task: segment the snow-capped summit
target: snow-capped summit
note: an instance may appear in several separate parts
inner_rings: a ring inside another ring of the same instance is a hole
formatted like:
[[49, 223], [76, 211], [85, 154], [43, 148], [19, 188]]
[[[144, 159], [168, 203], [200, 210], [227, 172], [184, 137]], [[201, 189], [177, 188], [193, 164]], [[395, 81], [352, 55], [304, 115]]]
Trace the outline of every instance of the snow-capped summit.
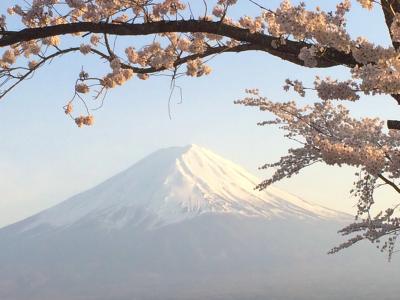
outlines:
[[297, 197], [273, 187], [261, 192], [253, 188], [261, 181], [241, 167], [221, 157], [209, 150], [196, 145], [190, 145], [183, 147], [175, 147], [160, 150], [141, 160], [128, 169], [116, 175], [97, 186], [73, 197], [29, 219], [22, 227], [22, 231], [30, 230], [39, 226], [48, 225], [52, 227], [66, 227], [83, 222], [95, 222], [110, 228], [121, 228], [129, 224], [144, 224], [153, 227], [177, 222], [206, 213], [214, 213], [233, 214], [269, 218], [331, 219], [344, 218], [344, 214], [307, 202]]

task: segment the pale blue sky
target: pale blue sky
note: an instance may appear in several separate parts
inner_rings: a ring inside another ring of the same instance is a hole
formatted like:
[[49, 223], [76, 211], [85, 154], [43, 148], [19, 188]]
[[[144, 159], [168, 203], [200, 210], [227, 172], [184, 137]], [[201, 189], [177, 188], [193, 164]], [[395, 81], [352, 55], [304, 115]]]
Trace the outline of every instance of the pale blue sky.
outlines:
[[[178, 96], [173, 99], [171, 121], [168, 116], [167, 106], [170, 80], [164, 77], [154, 77], [147, 81], [133, 80], [121, 88], [113, 90], [108, 96], [104, 108], [96, 113], [96, 125], [90, 128], [79, 129], [63, 114], [62, 107], [71, 96], [75, 78], [83, 65], [91, 72], [97, 73], [105, 67], [96, 61], [80, 55], [65, 56], [38, 72], [33, 79], [22, 85], [5, 99], [0, 101], [0, 226], [12, 223], [59, 202], [76, 193], [93, 186], [159, 148], [195, 143], [206, 147], [240, 164], [260, 177], [267, 176], [266, 172], [256, 170], [261, 164], [277, 160], [281, 154], [285, 154], [290, 144], [281, 137], [281, 132], [274, 128], [258, 128], [255, 123], [268, 117], [264, 113], [232, 104], [234, 100], [244, 95], [243, 89], [257, 87], [270, 99], [287, 100], [295, 96], [282, 91], [283, 81], [289, 77], [311, 83], [315, 75], [329, 75], [341, 78], [348, 76], [347, 70], [340, 68], [325, 70], [310, 70], [289, 64], [264, 53], [227, 54], [216, 58], [210, 63], [214, 70], [211, 76], [198, 79], [181, 78], [178, 83], [183, 89], [183, 104], [177, 104]], [[320, 166], [315, 166], [295, 177], [278, 184], [283, 189], [329, 207], [352, 212], [355, 201], [348, 194], [352, 184], [354, 170]], [[379, 12], [369, 13], [354, 3], [355, 10], [349, 17], [348, 26], [354, 36], [362, 35], [384, 44], [388, 44], [387, 33]], [[380, 116], [384, 118], [398, 118], [400, 109], [391, 98], [384, 97], [365, 98], [351, 106], [355, 114]], [[243, 4], [236, 9], [251, 14], [256, 10], [246, 0], [238, 1]], [[0, 10], [3, 11], [16, 1], [1, 1]], [[392, 200], [393, 195], [383, 192], [382, 201]], [[258, 1], [265, 5], [280, 2], [276, 1]], [[313, 99], [312, 94], [307, 100], [299, 99], [302, 103]], [[307, 1], [312, 5], [322, 1]]]

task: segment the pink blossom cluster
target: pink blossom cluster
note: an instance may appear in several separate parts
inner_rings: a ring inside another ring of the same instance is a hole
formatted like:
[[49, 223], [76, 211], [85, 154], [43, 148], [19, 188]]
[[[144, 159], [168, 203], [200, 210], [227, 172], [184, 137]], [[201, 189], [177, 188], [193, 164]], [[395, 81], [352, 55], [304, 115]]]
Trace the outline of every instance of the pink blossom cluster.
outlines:
[[[352, 40], [346, 29], [346, 14], [350, 9], [350, 0], [344, 0], [336, 6], [336, 10], [330, 14], [318, 8], [313, 11], [307, 10], [304, 2], [294, 6], [289, 0], [283, 0], [276, 10], [261, 10], [260, 16], [242, 16], [236, 21], [228, 16], [229, 8], [236, 4], [237, 0], [215, 0], [211, 15], [198, 15], [199, 19], [207, 21], [218, 21], [231, 26], [248, 29], [250, 34], [268, 34], [279, 39], [273, 41], [275, 49], [285, 44], [287, 40], [308, 41], [310, 46], [302, 47], [298, 55], [299, 59], [303, 61], [305, 66], [312, 67], [318, 66], [318, 59], [323, 56], [328, 47], [351, 54], [358, 63], [351, 71], [352, 81], [340, 82], [333, 80], [316, 81], [315, 88], [322, 99], [345, 99], [353, 101], [360, 97], [355, 92], [392, 94], [400, 91], [399, 80], [398, 52], [391, 47], [376, 46], [362, 37]], [[210, 33], [171, 33], [155, 34], [153, 41], [140, 47], [130, 46], [124, 49], [126, 53], [120, 53], [103, 35], [95, 34], [83, 36], [76, 34], [80, 40], [87, 37], [90, 41], [80, 41], [79, 51], [85, 55], [91, 54], [107, 56], [110, 62], [111, 72], [107, 72], [105, 76], [98, 76], [104, 88], [109, 89], [120, 85], [137, 73], [140, 79], [147, 79], [149, 71], [169, 71], [175, 75], [180, 64], [179, 59], [186, 56], [195, 55], [192, 59], [186, 59], [186, 75], [196, 77], [209, 74], [212, 69], [201, 61], [201, 55], [214, 46], [234, 47], [242, 43], [233, 39]], [[117, 0], [113, 1], [99, 0], [36, 0], [25, 7], [16, 5], [9, 8], [7, 13], [20, 16], [23, 24], [27, 27], [35, 27], [80, 22], [146, 23], [161, 20], [184, 19], [185, 13], [192, 13], [189, 5], [181, 0], [163, 0], [157, 1], [137, 0], [133, 1]], [[3, 68], [10, 68], [18, 62], [19, 57], [31, 58], [25, 62], [29, 69], [34, 70], [42, 65], [40, 57], [51, 49], [59, 49], [62, 44], [61, 36], [52, 36], [45, 38], [21, 43], [13, 46], [3, 52], [0, 63]], [[400, 34], [398, 17], [396, 14], [390, 30], [395, 39]], [[372, 1], [359, 1], [364, 8], [372, 8]], [[6, 17], [0, 17], [0, 26], [6, 26]], [[305, 92], [296, 85], [297, 91]], [[132, 70], [123, 72], [119, 69]]]
[[292, 5], [289, 0], [284, 0], [276, 11], [267, 11], [262, 14], [268, 25], [268, 32], [272, 35], [278, 37], [284, 35], [291, 36], [296, 40], [314, 39], [319, 45], [324, 46], [332, 47], [346, 52], [350, 51], [350, 37], [345, 28], [344, 15], [350, 8], [350, 1], [346, 0], [338, 5], [335, 14], [329, 14], [318, 9], [317, 11], [308, 11], [303, 2], [296, 6]]
[[364, 8], [371, 10], [373, 8], [374, 0], [357, 0], [361, 5]]
[[[247, 90], [248, 96], [235, 102], [247, 106], [253, 106], [270, 113], [275, 117], [270, 120], [258, 124], [261, 125], [278, 124], [285, 132], [286, 137], [300, 143], [301, 147], [289, 149], [288, 154], [275, 163], [265, 164], [262, 168], [271, 168], [275, 170], [272, 176], [258, 185], [258, 189], [263, 189], [280, 180], [297, 174], [303, 169], [315, 163], [322, 162], [329, 165], [341, 166], [345, 165], [358, 168], [354, 188], [351, 192], [357, 199], [358, 216], [361, 220], [345, 228], [341, 232], [345, 235], [358, 234], [341, 245], [332, 249], [331, 253], [336, 252], [353, 244], [363, 239], [367, 239], [373, 242], [378, 242], [381, 237], [391, 234], [394, 229], [399, 230], [400, 226], [400, 218], [394, 214], [394, 209], [379, 213], [376, 217], [371, 217], [371, 208], [375, 202], [374, 192], [378, 185], [378, 180], [390, 186], [400, 193], [400, 189], [397, 182], [400, 178], [400, 132], [391, 130], [384, 130], [384, 122], [376, 118], [370, 118], [356, 119], [351, 117], [348, 109], [329, 100], [309, 106], [300, 107], [294, 102], [273, 102], [261, 96], [257, 90]], [[393, 246], [389, 240], [382, 244], [381, 249], [391, 251]]]
[[354, 82], [350, 80], [342, 82], [338, 81], [339, 80], [334, 80], [329, 77], [324, 79], [321, 79], [317, 76], [314, 82], [314, 86], [319, 98], [322, 100], [343, 100], [356, 101], [361, 97], [357, 93], [359, 89], [358, 85]]
[[[273, 37], [272, 44], [273, 48], [278, 49], [293, 40], [305, 44], [296, 55], [306, 67], [317, 67], [327, 51], [335, 50], [350, 56], [354, 59], [350, 68], [350, 79], [343, 81], [328, 78], [315, 80], [313, 89], [317, 91], [318, 97], [324, 101], [335, 100], [358, 100], [361, 93], [370, 94], [400, 94], [400, 73], [399, 52], [393, 48], [376, 45], [361, 37], [352, 39], [346, 28], [346, 15], [351, 9], [351, 0], [344, 0], [336, 5], [336, 9], [332, 12], [323, 11], [318, 7], [314, 10], [309, 10], [304, 3], [293, 4], [288, 0], [282, 0], [277, 9], [261, 9], [258, 15], [244, 15], [235, 19], [228, 16], [231, 8], [238, 0], [213, 0], [212, 7], [204, 12], [194, 14], [188, 2], [181, 0], [136, 0], [132, 1], [120, 0], [33, 0], [25, 5], [14, 5], [8, 9], [8, 14], [18, 16], [25, 27], [32, 28], [78, 22], [142, 24], [164, 21], [193, 19], [228, 25], [235, 29], [247, 29], [249, 35], [259, 35]], [[94, 92], [96, 100], [101, 93], [118, 86], [135, 77], [144, 80], [149, 78], [149, 74], [164, 71], [174, 77], [184, 75], [195, 77], [211, 74], [211, 67], [206, 64], [203, 57], [211, 49], [221, 47], [225, 50], [247, 44], [219, 34], [206, 32], [168, 32], [154, 34], [148, 41], [141, 44], [132, 41], [121, 49], [112, 35], [90, 33], [86, 34], [76, 33], [65, 43], [63, 36], [55, 36], [19, 43], [4, 49], [0, 61], [0, 66], [5, 70], [24, 68], [32, 72], [44, 65], [43, 58], [63, 50], [63, 46], [79, 39], [75, 51], [85, 55], [96, 55], [108, 62], [107, 69], [102, 74], [89, 78], [81, 79], [75, 86], [75, 90], [81, 96]], [[394, 14], [390, 30], [394, 41], [400, 39], [400, 23], [398, 14]], [[303, 97], [306, 89], [299, 80], [287, 83], [286, 88], [292, 87]], [[371, 9], [374, 1], [364, 0], [357, 0], [363, 7]], [[0, 27], [7, 27], [5, 16], [0, 16]], [[180, 69], [180, 65], [185, 65], [185, 69]]]
[[[336, 105], [328, 100], [310, 106], [298, 107], [295, 102], [273, 102], [255, 92], [250, 91], [249, 96], [236, 102], [247, 106], [254, 106], [274, 114], [277, 118], [262, 124], [279, 124], [287, 132], [287, 136], [302, 141], [303, 147], [302, 151], [309, 152], [306, 156], [303, 152], [304, 157], [313, 157], [313, 160], [323, 161], [330, 165], [347, 165], [362, 168], [372, 175], [387, 173], [391, 177], [398, 176], [398, 169], [400, 169], [399, 158], [400, 141], [392, 141], [394, 132], [385, 133], [383, 129], [384, 123], [378, 119], [364, 118], [360, 120], [351, 117], [349, 112], [343, 105]], [[275, 166], [283, 168], [281, 162]], [[295, 157], [301, 162], [303, 158]], [[276, 181], [272, 179], [267, 185]]]
[[203, 63], [200, 59], [194, 59], [196, 60], [192, 60], [188, 61], [187, 65], [187, 69], [186, 74], [192, 77], [199, 77], [205, 75], [209, 75], [207, 74], [211, 73], [211, 68]]

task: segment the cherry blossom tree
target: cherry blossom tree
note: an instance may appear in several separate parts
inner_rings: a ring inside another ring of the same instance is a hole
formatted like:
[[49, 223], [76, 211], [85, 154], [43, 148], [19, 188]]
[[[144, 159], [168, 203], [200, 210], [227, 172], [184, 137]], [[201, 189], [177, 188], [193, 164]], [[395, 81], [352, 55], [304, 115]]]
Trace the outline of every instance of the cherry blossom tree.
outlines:
[[[400, 229], [400, 221], [395, 206], [374, 216], [370, 213], [374, 203], [374, 190], [383, 184], [400, 193], [398, 182], [400, 174], [400, 121], [388, 120], [386, 129], [383, 121], [369, 118], [358, 120], [352, 117], [343, 104], [347, 101], [357, 101], [364, 95], [389, 95], [400, 104], [400, 0], [358, 0], [353, 3], [369, 10], [382, 10], [392, 46], [386, 47], [375, 44], [362, 37], [352, 38], [346, 29], [346, 15], [351, 9], [351, 0], [345, 0], [337, 4], [335, 11], [327, 12], [320, 9], [309, 10], [304, 3], [293, 4], [288, 0], [283, 0], [277, 9], [271, 9], [254, 0], [241, 0], [257, 7], [259, 12], [257, 16], [230, 17], [230, 9], [237, 4], [238, 0], [202, 0], [204, 10], [196, 11], [191, 8], [196, 0], [28, 0], [12, 6], [0, 18], [0, 45], [3, 49], [0, 65], [0, 98], [2, 98], [53, 60], [64, 55], [90, 55], [108, 63], [109, 69], [104, 74], [92, 74], [91, 70], [81, 69], [74, 84], [74, 96], [67, 100], [64, 110], [79, 127], [93, 124], [92, 106], [102, 101], [110, 90], [122, 85], [129, 80], [146, 80], [159, 73], [169, 75], [173, 84], [181, 76], [200, 77], [210, 73], [211, 69], [207, 64], [208, 58], [230, 52], [261, 51], [280, 58], [284, 61], [309, 68], [327, 68], [340, 65], [348, 68], [350, 77], [346, 81], [316, 77], [312, 86], [306, 87], [298, 79], [287, 79], [284, 90], [292, 89], [304, 98], [308, 89], [316, 91], [319, 99], [312, 105], [300, 107], [294, 102], [273, 102], [264, 97], [256, 89], [248, 90], [248, 96], [235, 103], [255, 107], [273, 114], [276, 118], [258, 125], [278, 124], [285, 132], [285, 136], [298, 142], [301, 147], [292, 149], [276, 163], [266, 165], [261, 168], [276, 168], [274, 175], [256, 187], [261, 190], [282, 179], [297, 174], [300, 170], [317, 162], [340, 166], [347, 165], [358, 168], [353, 194], [358, 200], [358, 213], [354, 222], [340, 232], [349, 236], [348, 241], [333, 249], [333, 253], [365, 239], [380, 245], [381, 250], [388, 250], [390, 256], [395, 250], [395, 241]], [[146, 37], [140, 47], [121, 46], [117, 37]], [[19, 25], [9, 25], [9, 18], [19, 19]]]

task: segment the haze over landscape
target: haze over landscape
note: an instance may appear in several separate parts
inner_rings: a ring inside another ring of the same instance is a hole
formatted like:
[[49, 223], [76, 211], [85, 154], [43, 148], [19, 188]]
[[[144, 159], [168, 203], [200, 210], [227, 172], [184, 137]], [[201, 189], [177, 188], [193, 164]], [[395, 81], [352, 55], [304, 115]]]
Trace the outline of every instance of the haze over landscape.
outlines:
[[159, 150], [97, 186], [38, 214], [0, 230], [0, 298], [5, 300], [98, 299], [250, 299], [377, 299], [383, 287], [393, 295], [381, 299], [396, 299], [397, 278], [400, 274], [398, 261], [388, 264], [383, 262], [383, 255], [364, 244], [335, 255], [326, 255], [327, 251], [341, 241], [335, 232], [353, 218], [349, 215], [314, 204], [274, 187], [262, 192], [253, 189], [259, 180], [241, 167], [200, 146], [190, 145]]
[[[258, 128], [255, 123], [266, 119], [266, 114], [233, 105], [233, 101], [242, 96], [246, 88], [257, 87], [272, 99], [283, 101], [296, 99], [296, 93], [281, 93], [285, 79], [300, 76], [303, 82], [314, 82], [316, 70], [285, 63], [281, 59], [256, 51], [240, 53], [226, 53], [209, 61], [213, 71], [209, 76], [194, 78], [181, 77], [178, 83], [182, 90], [183, 99], [175, 92], [171, 100], [172, 121], [168, 115], [168, 102], [170, 78], [165, 76], [155, 76], [147, 81], [134, 80], [108, 93], [103, 109], [96, 111], [96, 125], [79, 131], [65, 115], [62, 108], [70, 97], [76, 76], [84, 66], [90, 69], [91, 75], [101, 71], [108, 65], [88, 56], [62, 56], [37, 72], [33, 79], [25, 82], [0, 102], [0, 136], [2, 143], [0, 149], [0, 179], [2, 183], [0, 191], [0, 227], [10, 224], [27, 217], [104, 180], [133, 162], [160, 148], [197, 143], [207, 147], [241, 164], [262, 179], [269, 175], [264, 171], [259, 171], [258, 167], [264, 163], [274, 161], [294, 145], [281, 137], [281, 132], [276, 128]], [[352, 187], [354, 170], [349, 168], [335, 168], [316, 164], [297, 177], [277, 184], [282, 188], [325, 206], [355, 214], [355, 200], [349, 197], [348, 192]], [[368, 12], [355, 3], [346, 18], [352, 37], [363, 36], [384, 46], [390, 44], [380, 11]], [[378, 116], [384, 119], [397, 118], [398, 107], [394, 101], [386, 101], [383, 96], [378, 95], [373, 98], [368, 96], [355, 110], [353, 103], [348, 104], [358, 116]], [[239, 18], [244, 12], [249, 15], [258, 14], [259, 9], [247, 1], [239, 0], [237, 7], [232, 7], [231, 14]], [[318, 69], [318, 76], [347, 77], [347, 70], [341, 66], [330, 69]], [[0, 9], [4, 12], [14, 3], [24, 6], [26, 1], [0, 1]], [[317, 3], [325, 10], [334, 10], [338, 1]], [[21, 28], [18, 18], [10, 16], [7, 21], [10, 28]], [[192, 7], [204, 13], [202, 1], [193, 1]], [[299, 103], [312, 103], [316, 96], [311, 94]], [[143, 38], [137, 36], [138, 40], [127, 39], [140, 47]], [[276, 8], [281, 0], [271, 0], [268, 4]], [[364, 19], [375, 25], [365, 30]], [[389, 193], [384, 195], [388, 203], [394, 196]], [[316, 6], [315, 1], [310, 1], [310, 8]]]
[[400, 258], [399, 254], [400, 208], [400, 0], [340, 0], [334, 1], [282, 0], [13, 0], [0, 3], [0, 300], [394, 300], [399, 298]]

